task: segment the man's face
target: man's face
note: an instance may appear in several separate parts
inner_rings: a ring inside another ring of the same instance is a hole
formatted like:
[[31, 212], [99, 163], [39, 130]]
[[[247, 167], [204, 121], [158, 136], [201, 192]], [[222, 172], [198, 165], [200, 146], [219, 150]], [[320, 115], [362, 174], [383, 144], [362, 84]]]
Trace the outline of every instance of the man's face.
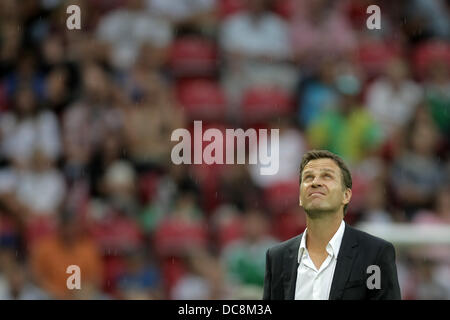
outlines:
[[300, 195], [299, 200], [300, 204], [311, 218], [319, 217], [327, 213], [333, 213], [337, 211], [342, 212], [343, 206], [349, 202], [351, 197], [351, 189], [346, 189], [343, 185], [341, 171], [338, 165], [331, 159], [326, 158], [324, 159], [318, 159], [309, 161], [303, 170], [300, 188]]

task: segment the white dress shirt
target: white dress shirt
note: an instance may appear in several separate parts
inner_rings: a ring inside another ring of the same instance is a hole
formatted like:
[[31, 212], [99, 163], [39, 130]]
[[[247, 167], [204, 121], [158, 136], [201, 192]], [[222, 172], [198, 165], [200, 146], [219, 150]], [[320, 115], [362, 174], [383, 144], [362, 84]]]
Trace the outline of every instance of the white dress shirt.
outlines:
[[327, 245], [326, 249], [328, 256], [322, 264], [319, 269], [317, 269], [310, 257], [310, 256], [306, 247], [306, 238], [307, 228], [302, 237], [299, 249], [298, 258], [299, 265], [297, 271], [297, 275], [295, 295], [295, 300], [328, 300], [339, 251], [344, 233], [345, 225], [344, 221], [342, 221], [338, 229]]

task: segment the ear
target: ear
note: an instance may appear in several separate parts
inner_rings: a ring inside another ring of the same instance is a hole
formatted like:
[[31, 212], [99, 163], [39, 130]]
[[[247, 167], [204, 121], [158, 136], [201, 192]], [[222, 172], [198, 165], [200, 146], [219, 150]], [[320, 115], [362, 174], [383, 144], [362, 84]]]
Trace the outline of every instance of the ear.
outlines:
[[351, 199], [352, 195], [352, 190], [349, 188], [347, 188], [344, 193], [343, 202], [344, 205], [349, 203]]
[[299, 195], [299, 206], [302, 207], [302, 202], [300, 194]]

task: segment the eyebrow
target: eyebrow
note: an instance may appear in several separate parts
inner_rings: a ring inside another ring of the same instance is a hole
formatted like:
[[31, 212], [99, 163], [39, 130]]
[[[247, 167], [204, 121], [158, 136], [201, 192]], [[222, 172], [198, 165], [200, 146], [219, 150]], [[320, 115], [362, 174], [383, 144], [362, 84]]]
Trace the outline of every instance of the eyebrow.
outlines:
[[[333, 170], [328, 168], [324, 168], [324, 169], [319, 170], [321, 171], [325, 171], [330, 172], [334, 174], [336, 172]], [[314, 173], [313, 172], [312, 170], [308, 170], [303, 172], [303, 176], [310, 173]]]

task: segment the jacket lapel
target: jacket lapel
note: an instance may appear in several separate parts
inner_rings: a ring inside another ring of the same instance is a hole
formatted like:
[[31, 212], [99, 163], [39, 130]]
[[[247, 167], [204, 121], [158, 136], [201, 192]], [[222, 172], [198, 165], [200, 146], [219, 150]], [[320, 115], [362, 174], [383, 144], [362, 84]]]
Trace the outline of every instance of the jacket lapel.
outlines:
[[343, 293], [344, 287], [350, 275], [353, 263], [355, 259], [357, 252], [358, 241], [352, 228], [346, 224], [346, 225], [342, 241], [337, 260], [335, 271], [333, 277], [332, 284], [329, 297], [329, 300], [336, 300], [340, 299]]
[[303, 233], [295, 239], [289, 247], [287, 253], [284, 258], [284, 264], [286, 267], [285, 271], [283, 275], [284, 287], [284, 296], [286, 300], [294, 300], [295, 296], [296, 280], [297, 276], [298, 262], [298, 252], [301, 240]]

